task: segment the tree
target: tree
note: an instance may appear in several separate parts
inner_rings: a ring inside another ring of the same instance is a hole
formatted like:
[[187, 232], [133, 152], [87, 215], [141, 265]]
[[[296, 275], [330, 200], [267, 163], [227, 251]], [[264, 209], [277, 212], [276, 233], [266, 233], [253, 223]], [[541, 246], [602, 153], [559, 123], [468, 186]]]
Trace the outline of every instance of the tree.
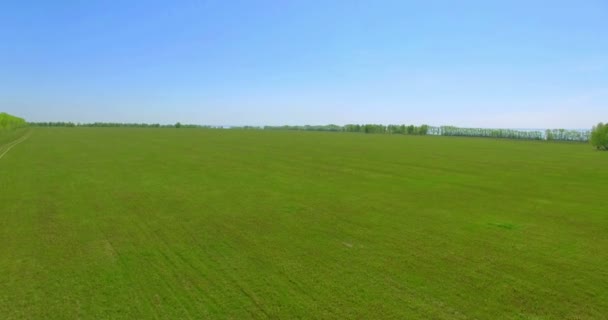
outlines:
[[175, 128], [181, 128], [182, 126], [183, 125], [179, 122], [178, 121], [175, 125]]
[[27, 124], [24, 119], [10, 115], [6, 113], [2, 112], [1, 114], [0, 112], [0, 130], [2, 130], [7, 129], [5, 130], [12, 129], [22, 127], [27, 125]]
[[429, 126], [424, 124], [420, 126], [419, 133], [421, 135], [427, 135], [429, 131]]
[[591, 134], [590, 140], [591, 144], [597, 148], [599, 150], [608, 150], [608, 123], [604, 124], [600, 122], [598, 125], [593, 127]]

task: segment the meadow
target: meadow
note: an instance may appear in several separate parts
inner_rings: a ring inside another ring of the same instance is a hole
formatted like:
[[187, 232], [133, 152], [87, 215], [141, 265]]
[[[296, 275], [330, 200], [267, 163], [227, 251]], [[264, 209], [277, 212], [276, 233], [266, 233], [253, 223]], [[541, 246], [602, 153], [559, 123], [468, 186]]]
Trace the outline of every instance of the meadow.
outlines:
[[1, 319], [301, 319], [602, 319], [608, 314], [608, 153], [595, 151], [589, 144], [457, 137], [382, 135], [319, 132], [148, 128], [29, 128], [31, 136], [0, 159], [0, 309]]

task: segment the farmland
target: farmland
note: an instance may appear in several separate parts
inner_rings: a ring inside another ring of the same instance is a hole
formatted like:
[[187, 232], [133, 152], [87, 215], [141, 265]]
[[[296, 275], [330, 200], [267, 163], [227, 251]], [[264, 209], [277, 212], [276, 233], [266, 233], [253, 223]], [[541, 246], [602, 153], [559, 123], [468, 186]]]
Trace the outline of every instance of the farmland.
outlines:
[[3, 319], [61, 318], [128, 319], [246, 318], [411, 319], [597, 319], [608, 315], [608, 215], [605, 200], [608, 193], [608, 153], [595, 151], [589, 144], [471, 138], [284, 131], [264, 131], [149, 128], [31, 128], [31, 137], [11, 150], [0, 162], [0, 313]]

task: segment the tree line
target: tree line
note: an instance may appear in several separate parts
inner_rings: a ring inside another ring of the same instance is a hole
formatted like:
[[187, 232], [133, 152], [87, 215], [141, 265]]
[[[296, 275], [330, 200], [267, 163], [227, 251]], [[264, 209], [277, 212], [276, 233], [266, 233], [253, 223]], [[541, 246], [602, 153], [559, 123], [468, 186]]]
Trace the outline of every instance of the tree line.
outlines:
[[438, 127], [431, 127], [428, 133], [432, 135], [455, 136], [482, 137], [515, 139], [538, 140], [575, 141], [585, 142], [590, 140], [590, 130], [574, 130], [558, 129], [536, 130], [495, 129], [485, 128], [463, 128], [451, 126], [442, 126]]
[[543, 132], [539, 131], [531, 131], [508, 129], [473, 128], [464, 128], [452, 126], [441, 126], [439, 127], [432, 127], [429, 131], [431, 135], [452, 136], [478, 137], [499, 138], [517, 139], [540, 140], [544, 140]]
[[210, 129], [223, 128], [221, 127], [205, 125], [185, 124], [178, 123], [174, 124], [160, 124], [156, 123], [152, 124], [144, 123], [127, 123], [105, 122], [85, 123], [63, 122], [30, 122], [29, 125], [36, 127], [108, 127], [112, 128], [117, 127], [149, 128], [206, 128]]
[[351, 132], [371, 134], [391, 134], [414, 135], [434, 135], [449, 136], [480, 137], [514, 139], [539, 140], [574, 141], [579, 141], [584, 142], [589, 141], [590, 135], [590, 130], [574, 130], [558, 129], [536, 130], [497, 129], [485, 128], [467, 128], [451, 126], [435, 126], [422, 125], [418, 126], [412, 125], [397, 125], [393, 124], [389, 125], [375, 124], [347, 124], [342, 126], [333, 124], [328, 125], [280, 126], [269, 126], [257, 127], [253, 126], [231, 127], [233, 129], [281, 130], [314, 131], [341, 132]]
[[23, 119], [3, 112], [1, 113], [0, 114], [0, 130], [7, 130], [27, 126], [27, 122]]
[[546, 130], [545, 138], [548, 140], [572, 141], [577, 141], [586, 142], [590, 140], [591, 131], [587, 130], [576, 130], [556, 129], [551, 130]]
[[[574, 130], [558, 129], [536, 130], [499, 129], [483, 128], [468, 128], [452, 126], [440, 126], [392, 124], [388, 125], [378, 124], [354, 124], [338, 125], [334, 124], [322, 125], [294, 125], [272, 126], [233, 126], [228, 128], [239, 130], [284, 130], [307, 131], [340, 132], [348, 132], [370, 134], [430, 135], [473, 137], [536, 140], [561, 141], [572, 141], [587, 142], [591, 140], [598, 141], [599, 149], [608, 149], [608, 142], [604, 142], [605, 133], [597, 133], [595, 139], [592, 132], [608, 132], [608, 124], [600, 124], [592, 130]], [[28, 125], [43, 127], [126, 127], [149, 128], [192, 128], [223, 129], [227, 127], [219, 126], [184, 124], [179, 123], [171, 124], [124, 123], [108, 122], [83, 123], [63, 122], [33, 122]], [[8, 117], [12, 117], [13, 122], [17, 121], [24, 126], [25, 120], [4, 114], [0, 119], [0, 129]]]
[[293, 126], [286, 125], [282, 126], [273, 126], [253, 127], [249, 126], [243, 127], [231, 127], [234, 129], [251, 129], [274, 130], [286, 130], [309, 131], [345, 132], [350, 132], [372, 134], [398, 134], [421, 135], [426, 135], [428, 132], [429, 126], [425, 125], [420, 126], [408, 125], [393, 125], [371, 124], [347, 124], [342, 126], [333, 124], [327, 125], [315, 125]]

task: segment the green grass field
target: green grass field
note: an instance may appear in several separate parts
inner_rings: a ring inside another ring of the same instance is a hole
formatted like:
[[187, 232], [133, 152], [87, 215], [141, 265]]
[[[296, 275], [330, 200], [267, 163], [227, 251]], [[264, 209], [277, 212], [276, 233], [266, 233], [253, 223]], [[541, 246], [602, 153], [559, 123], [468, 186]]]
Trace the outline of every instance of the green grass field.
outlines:
[[327, 133], [172, 129], [35, 128], [30, 138], [12, 149], [0, 162], [0, 314], [2, 319], [142, 319], [147, 318], [170, 319], [299, 319], [600, 319], [608, 316], [608, 153], [595, 151], [590, 145], [468, 138]]

